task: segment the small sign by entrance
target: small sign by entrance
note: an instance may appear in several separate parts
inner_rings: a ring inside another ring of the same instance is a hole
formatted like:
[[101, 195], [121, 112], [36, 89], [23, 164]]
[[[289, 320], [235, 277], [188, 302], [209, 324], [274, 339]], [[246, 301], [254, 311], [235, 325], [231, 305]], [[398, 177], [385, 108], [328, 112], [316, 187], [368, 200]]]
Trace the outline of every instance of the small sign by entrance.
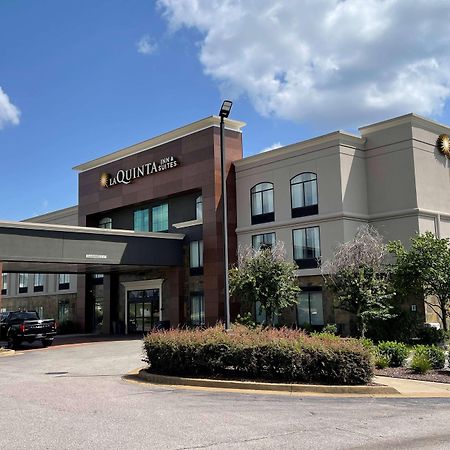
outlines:
[[93, 254], [87, 254], [84, 256], [88, 259], [107, 259], [107, 255]]

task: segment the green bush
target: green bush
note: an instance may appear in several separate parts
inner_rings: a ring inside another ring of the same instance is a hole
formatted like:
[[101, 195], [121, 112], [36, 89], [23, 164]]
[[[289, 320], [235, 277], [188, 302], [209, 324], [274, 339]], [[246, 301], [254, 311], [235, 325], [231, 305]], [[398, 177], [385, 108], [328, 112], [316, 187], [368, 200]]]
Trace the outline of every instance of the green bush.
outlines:
[[418, 329], [417, 336], [421, 344], [426, 345], [442, 344], [445, 341], [447, 336], [445, 330], [435, 328], [427, 325], [423, 325]]
[[243, 315], [238, 314], [235, 320], [235, 323], [239, 325], [245, 326], [245, 327], [253, 329], [257, 327], [258, 325], [255, 321], [253, 316], [251, 312], [246, 312], [248, 313], [243, 313]]
[[345, 339], [329, 335], [321, 335], [309, 336], [300, 331], [283, 328], [279, 329], [251, 329], [234, 324], [231, 332], [226, 333], [220, 326], [203, 330], [176, 330], [152, 332], [144, 338], [144, 348], [151, 371], [169, 375], [192, 376], [220, 376], [249, 379], [259, 379], [289, 382], [298, 382], [336, 384], [365, 384], [370, 381], [373, 375], [373, 366], [369, 352], [355, 339]]
[[386, 357], [389, 361], [389, 367], [399, 367], [403, 365], [407, 357], [408, 357], [409, 351], [405, 344], [393, 341], [387, 341], [385, 342], [380, 342], [377, 347], [378, 352], [380, 356]]
[[445, 365], [445, 352], [440, 348], [434, 345], [430, 346], [422, 345], [417, 345], [414, 349], [414, 356], [418, 355], [426, 357], [430, 362], [431, 368], [436, 369], [442, 369]]
[[418, 352], [419, 353], [415, 352], [412, 359], [411, 364], [411, 366], [410, 366], [412, 370], [418, 373], [423, 373], [421, 374], [428, 372], [432, 367], [430, 360], [427, 354]]
[[367, 349], [371, 354], [375, 354], [376, 352], [376, 346], [371, 339], [367, 338], [360, 338], [359, 340], [363, 347]]
[[338, 328], [336, 324], [334, 324], [330, 323], [325, 325], [322, 330], [322, 333], [327, 334], [337, 335], [338, 333]]
[[368, 325], [366, 336], [376, 342], [389, 341], [394, 341], [408, 343], [412, 343], [415, 337], [417, 339], [418, 330], [421, 325], [416, 313], [408, 311], [404, 311], [397, 305], [394, 310], [394, 317], [384, 320], [373, 319]]
[[387, 356], [378, 354], [375, 357], [375, 367], [379, 369], [384, 369], [389, 366], [390, 362], [389, 358]]

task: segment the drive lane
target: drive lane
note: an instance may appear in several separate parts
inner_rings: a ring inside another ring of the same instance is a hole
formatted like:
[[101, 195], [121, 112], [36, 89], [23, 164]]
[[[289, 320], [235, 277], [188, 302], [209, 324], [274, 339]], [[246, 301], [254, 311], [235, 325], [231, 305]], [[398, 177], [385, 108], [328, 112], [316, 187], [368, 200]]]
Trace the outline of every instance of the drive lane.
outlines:
[[377, 448], [449, 448], [450, 436], [450, 399], [391, 399], [295, 397], [279, 395], [247, 394], [184, 390], [126, 382], [120, 376], [142, 365], [141, 342], [137, 341], [103, 342], [27, 351], [20, 356], [0, 358], [0, 448], [5, 449], [117, 449], [176, 449], [209, 448], [219, 449], [324, 448], [348, 449], [354, 447]]

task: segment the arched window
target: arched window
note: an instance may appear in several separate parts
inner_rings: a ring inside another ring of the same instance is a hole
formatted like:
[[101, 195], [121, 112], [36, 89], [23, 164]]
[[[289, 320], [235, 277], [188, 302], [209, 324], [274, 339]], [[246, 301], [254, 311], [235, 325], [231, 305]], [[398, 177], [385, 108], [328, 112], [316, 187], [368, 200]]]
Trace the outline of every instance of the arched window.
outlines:
[[317, 176], [315, 173], [306, 172], [298, 175], [291, 179], [291, 198], [292, 218], [318, 214]]
[[108, 217], [104, 217], [106, 218], [102, 218], [99, 222], [99, 228], [108, 229], [112, 229], [112, 219]]
[[257, 224], [274, 221], [274, 188], [272, 183], [268, 182], [256, 184], [251, 190], [251, 224]]
[[196, 198], [196, 218], [197, 220], [201, 220], [203, 217], [203, 206], [202, 197], [200, 194], [200, 196]]

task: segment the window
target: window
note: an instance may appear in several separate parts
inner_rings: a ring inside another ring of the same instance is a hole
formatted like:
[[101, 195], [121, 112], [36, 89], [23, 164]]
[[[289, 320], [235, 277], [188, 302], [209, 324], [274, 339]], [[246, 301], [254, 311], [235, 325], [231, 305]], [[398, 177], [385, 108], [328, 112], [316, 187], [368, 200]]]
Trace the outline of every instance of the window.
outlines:
[[44, 288], [44, 274], [34, 274], [33, 288], [34, 292], [43, 292]]
[[157, 232], [168, 231], [168, 204], [166, 203], [152, 208], [152, 231]]
[[70, 274], [59, 274], [58, 277], [58, 289], [61, 290], [66, 290], [70, 288]]
[[92, 277], [92, 284], [95, 285], [99, 285], [103, 284], [104, 276], [104, 274], [93, 274]]
[[190, 244], [190, 275], [199, 275], [203, 274], [203, 241], [191, 241]]
[[203, 207], [202, 196], [200, 196], [196, 198], [196, 219], [199, 220], [203, 219]]
[[20, 273], [19, 276], [19, 293], [27, 293], [28, 291], [28, 274], [24, 273]]
[[252, 236], [252, 247], [256, 250], [258, 250], [262, 248], [271, 248], [275, 243], [275, 233], [273, 232], [271, 233], [267, 233], [255, 235]]
[[301, 269], [318, 267], [318, 259], [320, 256], [320, 244], [319, 227], [312, 227], [295, 230], [293, 232], [294, 259]]
[[6, 295], [7, 293], [7, 273], [2, 273], [1, 288], [1, 295]]
[[297, 326], [308, 325], [319, 326], [324, 325], [322, 292], [321, 290], [309, 291], [305, 289], [299, 294], [296, 307], [297, 319]]
[[307, 172], [298, 175], [291, 179], [291, 199], [292, 217], [300, 217], [309, 215], [318, 214], [317, 174]]
[[256, 224], [274, 221], [274, 210], [273, 187], [272, 183], [265, 182], [258, 184], [251, 189], [251, 216], [252, 214], [251, 223]]
[[69, 321], [72, 320], [71, 308], [70, 301], [68, 300], [60, 300], [58, 303], [58, 320], [60, 323], [64, 323]]
[[102, 218], [99, 222], [99, 228], [108, 229], [112, 229], [112, 219], [108, 217], [104, 217], [106, 218]]
[[40, 319], [44, 319], [45, 317], [44, 312], [44, 308], [43, 306], [39, 306], [35, 308], [38, 315]]
[[[254, 316], [255, 318], [255, 322], [258, 324], [265, 324], [267, 320], [267, 314], [265, 309], [261, 308], [261, 304], [259, 301], [255, 303], [255, 312]], [[272, 324], [274, 325], [278, 325], [279, 321], [279, 316], [274, 311], [272, 318]]]
[[202, 292], [198, 292], [196, 293], [191, 293], [190, 300], [190, 320], [192, 325], [201, 326], [205, 324], [204, 297]]
[[134, 211], [134, 228], [133, 226], [134, 231], [145, 231], [143, 232], [149, 231], [149, 210], [147, 209], [141, 209]]

